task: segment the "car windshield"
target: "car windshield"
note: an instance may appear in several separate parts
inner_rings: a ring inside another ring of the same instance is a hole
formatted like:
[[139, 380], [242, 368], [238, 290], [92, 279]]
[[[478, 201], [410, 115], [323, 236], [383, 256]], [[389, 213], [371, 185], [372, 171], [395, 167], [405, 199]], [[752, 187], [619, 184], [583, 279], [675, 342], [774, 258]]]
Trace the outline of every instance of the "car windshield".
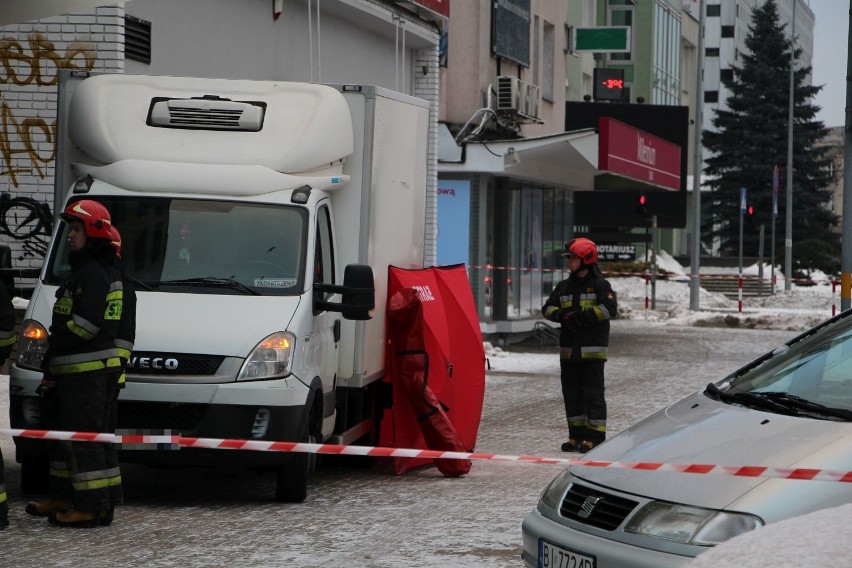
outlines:
[[708, 385], [707, 394], [721, 400], [780, 413], [795, 415], [805, 415], [828, 419], [852, 420], [852, 317], [848, 317], [826, 327], [810, 336], [778, 349], [774, 355], [735, 378], [730, 378], [717, 385]]
[[[299, 294], [303, 288], [306, 212], [302, 207], [223, 201], [156, 198], [145, 197], [112, 198], [98, 196], [98, 200], [109, 209], [114, 224], [122, 234], [122, 259], [127, 275], [138, 282], [137, 289], [190, 293], [289, 295]], [[47, 282], [53, 284], [59, 284], [69, 273], [67, 234], [68, 226], [63, 223], [57, 244], [49, 259]]]

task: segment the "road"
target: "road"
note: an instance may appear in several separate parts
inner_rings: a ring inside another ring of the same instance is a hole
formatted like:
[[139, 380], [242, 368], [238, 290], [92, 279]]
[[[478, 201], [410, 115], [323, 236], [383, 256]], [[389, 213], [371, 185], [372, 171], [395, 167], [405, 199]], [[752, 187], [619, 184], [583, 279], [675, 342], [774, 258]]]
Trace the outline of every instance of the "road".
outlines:
[[[476, 460], [468, 476], [447, 480], [433, 466], [396, 477], [382, 461], [369, 469], [322, 467], [312, 481], [306, 503], [297, 505], [276, 503], [272, 475], [194, 470], [156, 470], [127, 464], [122, 468], [127, 502], [111, 527], [86, 530], [59, 529], [22, 512], [26, 499], [19, 491], [20, 467], [14, 461], [12, 440], [0, 437], [5, 459], [12, 525], [0, 533], [0, 566], [67, 566], [93, 568], [110, 566], [183, 567], [205, 566], [394, 567], [520, 567], [520, 523], [548, 481], [559, 471], [559, 466]], [[610, 433], [614, 433], [659, 408], [721, 377], [793, 336], [793, 332], [667, 326], [657, 323], [617, 319], [613, 324], [610, 359], [606, 369]], [[565, 457], [558, 449], [566, 433], [558, 377], [558, 362], [554, 349], [526, 348], [526, 353], [491, 359], [477, 451], [514, 455]], [[0, 424], [8, 428], [7, 383], [0, 385]], [[524, 361], [522, 373], [509, 361]]]

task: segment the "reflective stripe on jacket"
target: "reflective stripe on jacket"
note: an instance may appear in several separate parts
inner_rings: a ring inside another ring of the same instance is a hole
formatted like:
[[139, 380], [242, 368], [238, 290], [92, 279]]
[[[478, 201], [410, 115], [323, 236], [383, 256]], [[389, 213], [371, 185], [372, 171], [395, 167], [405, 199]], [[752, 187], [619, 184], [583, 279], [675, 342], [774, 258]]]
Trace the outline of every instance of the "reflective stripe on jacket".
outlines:
[[581, 325], [576, 329], [571, 329], [561, 324], [560, 343], [560, 356], [562, 360], [579, 361], [606, 361], [610, 326], [609, 320], [617, 317], [617, 298], [609, 282], [599, 274], [595, 266], [591, 266], [583, 279], [573, 275], [558, 283], [542, 308], [542, 312], [545, 318], [552, 319], [557, 310], [568, 309], [580, 311]]
[[58, 376], [101, 372], [108, 369], [120, 370], [120, 349], [114, 343], [122, 313], [123, 303], [123, 287], [117, 268], [110, 264], [105, 264], [89, 257], [76, 267], [66, 284], [59, 288], [54, 308], [49, 340], [49, 350], [46, 360], [46, 368], [51, 375]]

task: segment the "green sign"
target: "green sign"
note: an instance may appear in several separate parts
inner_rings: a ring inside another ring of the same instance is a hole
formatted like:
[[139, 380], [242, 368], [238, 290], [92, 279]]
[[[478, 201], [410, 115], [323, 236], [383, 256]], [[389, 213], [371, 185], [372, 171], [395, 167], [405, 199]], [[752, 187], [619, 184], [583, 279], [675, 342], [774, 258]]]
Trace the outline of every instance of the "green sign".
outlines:
[[573, 51], [580, 51], [603, 52], [618, 53], [625, 53], [630, 52], [630, 32], [631, 28], [628, 26], [612, 26], [606, 27], [575, 28], [573, 36]]

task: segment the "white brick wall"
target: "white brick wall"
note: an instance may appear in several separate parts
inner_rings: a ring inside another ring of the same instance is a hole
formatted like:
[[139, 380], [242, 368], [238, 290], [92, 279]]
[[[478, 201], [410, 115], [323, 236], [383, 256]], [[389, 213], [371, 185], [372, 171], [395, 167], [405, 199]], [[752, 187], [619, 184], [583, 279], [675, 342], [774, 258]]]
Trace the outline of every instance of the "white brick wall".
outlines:
[[[59, 205], [53, 203], [53, 185], [56, 138], [57, 79], [59, 69], [86, 70], [96, 72], [119, 72], [124, 70], [123, 49], [123, 6], [96, 8], [93, 13], [52, 17], [36, 22], [0, 27], [0, 195], [0, 245], [10, 245], [14, 268], [33, 268], [41, 265], [49, 236], [46, 223], [27, 220], [35, 209], [46, 205], [52, 213]], [[19, 286], [29, 284], [18, 280]]]

